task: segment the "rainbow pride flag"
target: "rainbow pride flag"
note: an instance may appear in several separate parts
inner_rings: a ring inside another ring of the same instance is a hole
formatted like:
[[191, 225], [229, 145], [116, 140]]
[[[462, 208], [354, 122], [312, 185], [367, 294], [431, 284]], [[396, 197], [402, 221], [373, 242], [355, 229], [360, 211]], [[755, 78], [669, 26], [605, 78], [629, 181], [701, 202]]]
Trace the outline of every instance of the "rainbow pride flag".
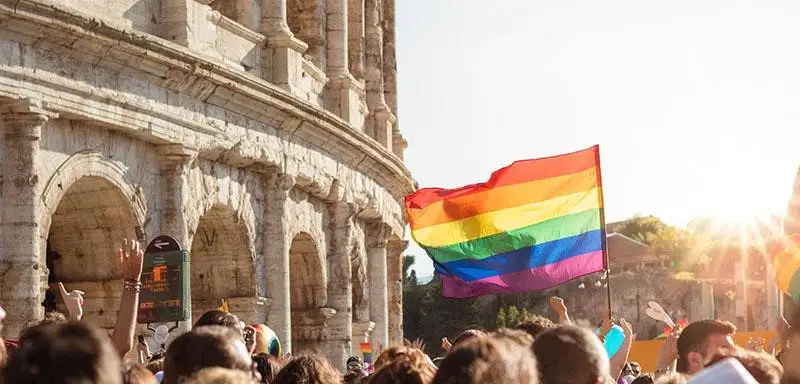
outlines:
[[782, 292], [792, 297], [795, 302], [800, 302], [800, 234], [794, 234], [779, 249], [769, 252], [774, 255], [772, 260], [776, 276], [775, 280], [778, 287]]
[[372, 361], [372, 348], [370, 343], [368, 342], [364, 342], [360, 343], [360, 350], [362, 354], [362, 358], [365, 364], [370, 365], [371, 365]]
[[444, 297], [463, 298], [488, 294], [528, 292], [547, 289], [579, 277], [606, 269], [605, 238], [601, 174], [599, 163], [599, 146], [577, 152], [548, 158], [518, 161], [493, 173], [488, 182], [452, 189], [428, 188], [419, 190], [404, 199], [413, 238], [433, 260], [436, 271], [442, 281], [442, 293]]

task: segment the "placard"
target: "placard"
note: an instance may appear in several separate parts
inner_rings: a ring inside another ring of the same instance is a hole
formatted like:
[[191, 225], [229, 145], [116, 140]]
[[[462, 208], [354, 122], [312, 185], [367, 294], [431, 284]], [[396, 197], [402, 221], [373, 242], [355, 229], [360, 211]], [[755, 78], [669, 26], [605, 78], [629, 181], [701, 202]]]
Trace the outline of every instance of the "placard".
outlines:
[[148, 245], [144, 256], [142, 278], [141, 276], [142, 286], [138, 311], [138, 323], [157, 323], [183, 321], [189, 318], [189, 252], [181, 249], [177, 241], [168, 236], [158, 236]]

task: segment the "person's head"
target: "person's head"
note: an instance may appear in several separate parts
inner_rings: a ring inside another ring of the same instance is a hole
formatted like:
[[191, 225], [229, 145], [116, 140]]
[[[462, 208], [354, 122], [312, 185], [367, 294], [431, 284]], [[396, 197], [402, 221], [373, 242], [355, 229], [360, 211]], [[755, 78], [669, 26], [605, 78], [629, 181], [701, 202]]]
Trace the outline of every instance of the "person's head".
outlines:
[[631, 383], [632, 384], [654, 384], [654, 380], [652, 376], [648, 374], [644, 374], [635, 378]]
[[234, 329], [217, 325], [206, 325], [194, 329], [177, 337], [168, 347], [164, 361], [164, 384], [177, 384], [181, 378], [188, 378], [204, 368], [217, 367], [239, 370], [255, 376], [254, 365], [241, 337]]
[[149, 371], [146, 367], [138, 363], [132, 362], [124, 362], [122, 365], [122, 374], [123, 384], [157, 384], [157, 381], [153, 373]]
[[203, 368], [191, 377], [182, 381], [181, 384], [257, 384], [257, 381], [250, 375], [239, 370], [217, 367]]
[[383, 364], [374, 374], [370, 376], [367, 382], [369, 384], [400, 384], [404, 383], [413, 384], [426, 384], [431, 383], [436, 372], [432, 364], [428, 362], [427, 358], [422, 352], [415, 348], [408, 348], [406, 352], [395, 354], [394, 358]]
[[716, 320], [703, 320], [691, 323], [686, 328], [682, 330], [677, 342], [678, 355], [677, 366], [677, 371], [683, 373], [693, 374], [703, 369], [705, 361], [721, 348], [734, 346], [732, 338], [736, 331], [736, 327], [732, 324], [728, 322]]
[[533, 348], [538, 364], [541, 379], [544, 384], [589, 384], [602, 383], [610, 375], [609, 359], [603, 345], [595, 334], [587, 329], [571, 326], [560, 326], [545, 332], [538, 336], [533, 344]]
[[271, 383], [277, 373], [280, 369], [280, 364], [277, 358], [267, 353], [260, 353], [253, 356], [253, 360], [260, 375], [262, 383]]
[[406, 355], [414, 355], [410, 357], [414, 361], [421, 359], [427, 362], [428, 357], [423, 352], [416, 348], [402, 345], [396, 345], [385, 350], [378, 356], [373, 364], [373, 367], [376, 372], [384, 366], [397, 359], [402, 358]]
[[4, 372], [4, 382], [21, 384], [32, 383], [63, 383], [68, 382], [77, 383], [122, 384], [120, 359], [107, 336], [98, 329], [85, 323], [69, 322], [35, 326], [26, 330], [19, 342], [19, 350], [11, 356]]
[[355, 356], [350, 356], [347, 361], [346, 365], [347, 371], [350, 371], [361, 370], [364, 368], [363, 363], [359, 357]]
[[474, 338], [479, 338], [487, 336], [484, 332], [476, 329], [469, 329], [461, 333], [453, 340], [451, 349], [456, 347], [460, 344]]
[[759, 384], [779, 384], [783, 375], [783, 368], [777, 360], [772, 356], [763, 352], [750, 351], [739, 348], [729, 348], [720, 350], [708, 359], [705, 366], [709, 367], [723, 360], [730, 358], [737, 359]]
[[147, 363], [146, 367], [151, 373], [155, 374], [159, 372], [163, 371], [164, 363], [164, 358], [162, 357], [160, 358], [152, 359], [151, 361]]
[[689, 376], [685, 374], [677, 372], [669, 372], [657, 378], [655, 382], [657, 384], [685, 384], [689, 381]]
[[212, 310], [204, 313], [194, 324], [193, 328], [196, 328], [204, 326], [215, 325], [228, 327], [243, 333], [244, 329], [243, 323], [238, 318], [238, 317], [230, 313], [218, 310]]
[[293, 357], [278, 373], [272, 383], [275, 384], [339, 384], [341, 380], [340, 374], [336, 369], [332, 367], [328, 361], [314, 354], [304, 354]]
[[19, 337], [22, 338], [26, 331], [32, 328], [43, 325], [55, 324], [62, 323], [66, 323], [68, 320], [65, 315], [59, 312], [52, 311], [44, 314], [44, 317], [41, 319], [35, 320], [29, 320], [25, 322], [20, 332]]
[[549, 319], [538, 315], [534, 315], [530, 320], [521, 323], [516, 326], [515, 329], [521, 330], [529, 334], [531, 337], [536, 338], [540, 334], [548, 330], [556, 327], [555, 323]]
[[481, 384], [507, 383], [538, 384], [538, 374], [535, 357], [531, 348], [534, 338], [522, 330], [502, 330], [487, 337], [479, 338], [474, 338], [463, 343], [451, 350], [441, 364], [432, 383], [438, 384], [483, 383]]
[[343, 384], [357, 384], [362, 383], [364, 379], [368, 376], [367, 372], [362, 369], [356, 369], [354, 370], [349, 370], [345, 375], [343, 379]]

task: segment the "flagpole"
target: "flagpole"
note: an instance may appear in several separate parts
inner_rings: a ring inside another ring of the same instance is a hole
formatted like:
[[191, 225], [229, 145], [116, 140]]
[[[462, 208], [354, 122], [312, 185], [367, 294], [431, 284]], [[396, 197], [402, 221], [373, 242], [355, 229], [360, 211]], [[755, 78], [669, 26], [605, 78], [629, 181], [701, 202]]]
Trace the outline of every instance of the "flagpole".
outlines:
[[611, 288], [611, 275], [609, 259], [609, 254], [607, 244], [607, 234], [605, 216], [604, 212], [605, 208], [603, 189], [602, 176], [599, 144], [595, 152], [597, 168], [597, 178], [599, 189], [598, 189], [600, 204], [601, 202], [600, 215], [600, 219], [602, 224], [601, 235], [601, 241], [604, 257], [604, 263], [606, 278], [608, 318], [611, 318], [613, 313], [612, 309]]

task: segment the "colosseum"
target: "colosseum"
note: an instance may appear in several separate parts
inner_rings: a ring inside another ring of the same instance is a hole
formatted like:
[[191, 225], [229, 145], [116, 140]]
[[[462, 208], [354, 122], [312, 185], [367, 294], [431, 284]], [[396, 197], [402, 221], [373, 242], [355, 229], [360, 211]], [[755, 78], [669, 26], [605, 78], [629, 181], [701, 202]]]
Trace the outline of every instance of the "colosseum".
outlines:
[[402, 339], [402, 253], [405, 248], [402, 198], [415, 188], [402, 157], [406, 144], [396, 122], [395, 0], [0, 0], [0, 153], [2, 157], [2, 243], [0, 273], [0, 301], [7, 311], [5, 335], [15, 335], [25, 321], [42, 317], [46, 306], [56, 306], [54, 282], [85, 292], [85, 319], [107, 329], [113, 327], [123, 284], [116, 250], [123, 238], [151, 239], [160, 234], [170, 235], [191, 252], [191, 313], [195, 317], [227, 300], [231, 311], [249, 322], [265, 322], [277, 332], [286, 350], [316, 349], [342, 367], [353, 346], [368, 340], [377, 348]]

